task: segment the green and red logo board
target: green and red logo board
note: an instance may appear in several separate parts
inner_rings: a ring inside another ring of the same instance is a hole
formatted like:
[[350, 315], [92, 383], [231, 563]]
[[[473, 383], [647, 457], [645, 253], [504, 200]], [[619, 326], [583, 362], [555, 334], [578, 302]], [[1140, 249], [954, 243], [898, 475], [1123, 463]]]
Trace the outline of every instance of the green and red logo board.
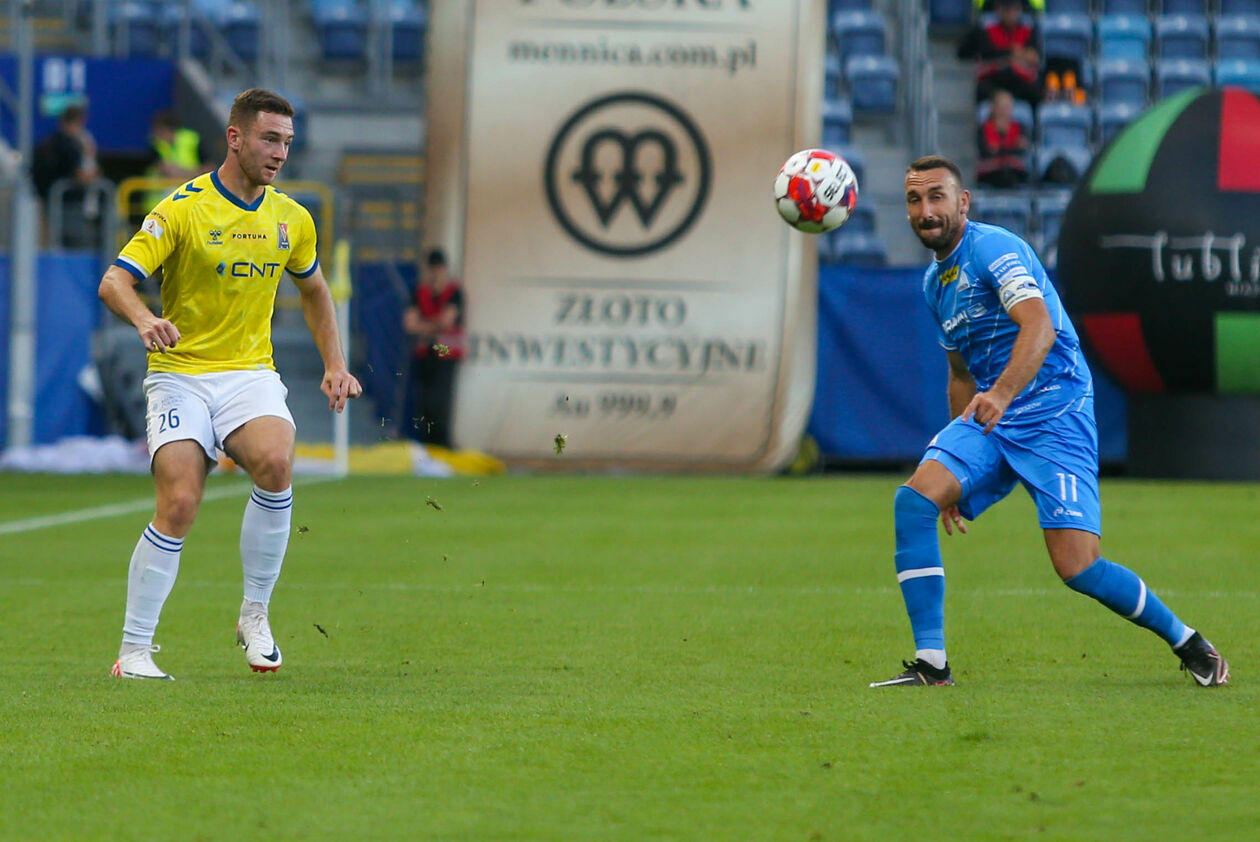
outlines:
[[1058, 268], [1070, 313], [1105, 367], [1128, 391], [1260, 395], [1260, 100], [1246, 90], [1196, 88], [1161, 101], [1118, 135], [1096, 158], [1071, 199], [1060, 234]]

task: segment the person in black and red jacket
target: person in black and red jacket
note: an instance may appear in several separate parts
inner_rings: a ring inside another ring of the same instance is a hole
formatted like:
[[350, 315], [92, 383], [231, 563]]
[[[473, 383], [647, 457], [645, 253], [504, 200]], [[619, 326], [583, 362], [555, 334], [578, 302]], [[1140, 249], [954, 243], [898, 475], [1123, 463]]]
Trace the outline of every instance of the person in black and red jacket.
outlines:
[[1028, 178], [1024, 155], [1029, 147], [1028, 137], [1024, 136], [1021, 125], [1013, 120], [1014, 99], [1008, 91], [998, 90], [993, 95], [991, 109], [987, 119], [978, 127], [978, 140], [979, 156], [977, 166], [977, 180], [984, 185], [997, 188], [1010, 188], [1025, 184]]
[[1035, 106], [1042, 98], [1042, 87], [1040, 74], [1040, 58], [1036, 49], [1039, 35], [1035, 26], [1023, 17], [1022, 0], [995, 0], [996, 17], [984, 16], [972, 27], [959, 45], [957, 54], [960, 59], [977, 59], [977, 102], [989, 99], [996, 89], [1007, 90], [1014, 96]]
[[464, 354], [464, 303], [463, 290], [457, 279], [449, 275], [445, 254], [439, 248], [428, 251], [425, 269], [415, 292], [414, 304], [405, 311], [403, 321], [404, 331], [415, 339], [412, 366], [415, 426], [414, 431], [422, 442], [448, 448], [452, 447], [451, 430], [455, 371]]

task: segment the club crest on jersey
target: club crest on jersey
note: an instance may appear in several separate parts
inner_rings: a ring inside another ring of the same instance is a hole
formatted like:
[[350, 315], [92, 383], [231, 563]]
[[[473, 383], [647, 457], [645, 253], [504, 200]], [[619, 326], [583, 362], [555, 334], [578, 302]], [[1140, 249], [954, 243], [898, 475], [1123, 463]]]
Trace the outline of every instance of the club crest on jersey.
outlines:
[[278, 236], [278, 241], [277, 248], [280, 250], [290, 250], [290, 243], [287, 223], [283, 222], [277, 222]]
[[222, 239], [223, 233], [221, 228], [216, 227], [209, 230], [208, 235], [207, 245], [222, 245], [223, 243]]

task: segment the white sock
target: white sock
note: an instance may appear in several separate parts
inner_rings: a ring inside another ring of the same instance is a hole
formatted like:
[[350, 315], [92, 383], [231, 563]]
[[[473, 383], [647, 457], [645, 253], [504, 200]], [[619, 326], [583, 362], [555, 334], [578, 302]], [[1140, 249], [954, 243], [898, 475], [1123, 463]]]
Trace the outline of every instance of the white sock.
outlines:
[[150, 523], [138, 541], [130, 562], [125, 620], [123, 631], [123, 644], [151, 645], [162, 608], [173, 587], [178, 571], [183, 540], [163, 535]]
[[240, 548], [244, 577], [244, 600], [268, 604], [282, 567], [291, 528], [292, 488], [277, 492], [264, 491], [255, 485], [246, 506], [242, 522]]
[[920, 649], [916, 651], [916, 658], [924, 661], [939, 670], [944, 669], [947, 663], [946, 654], [945, 650], [941, 649]]

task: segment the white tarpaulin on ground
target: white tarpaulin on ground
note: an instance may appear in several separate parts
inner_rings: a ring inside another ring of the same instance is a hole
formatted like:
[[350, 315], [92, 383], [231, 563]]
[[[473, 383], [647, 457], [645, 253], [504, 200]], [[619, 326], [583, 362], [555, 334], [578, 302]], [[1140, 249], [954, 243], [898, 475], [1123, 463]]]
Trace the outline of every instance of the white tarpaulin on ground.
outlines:
[[772, 196], [772, 180], [784, 158], [817, 137], [823, 73], [824, 1], [815, 0], [454, 0], [433, 5], [430, 35], [426, 242], [449, 250], [466, 284], [468, 351], [460, 373], [455, 422], [457, 443], [514, 460], [556, 459], [556, 435], [566, 436], [565, 460], [621, 466], [771, 470], [791, 459], [808, 416], [814, 384], [816, 300], [813, 244], [778, 219]]

